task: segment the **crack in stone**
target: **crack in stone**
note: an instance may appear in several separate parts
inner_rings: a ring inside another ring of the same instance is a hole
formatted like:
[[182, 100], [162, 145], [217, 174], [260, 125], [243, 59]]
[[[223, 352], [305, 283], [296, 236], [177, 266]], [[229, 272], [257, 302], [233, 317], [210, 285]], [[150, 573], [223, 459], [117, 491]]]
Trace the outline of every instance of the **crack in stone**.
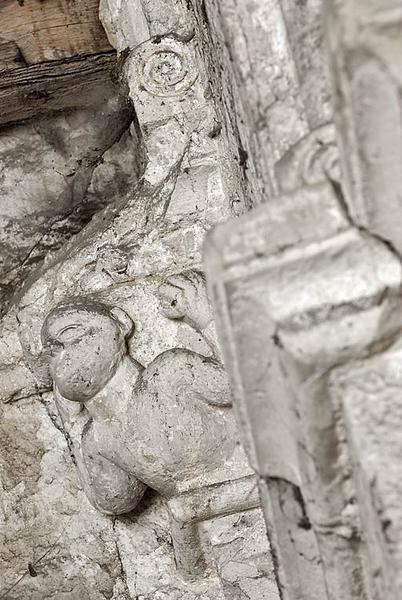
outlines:
[[71, 516], [69, 520], [53, 543], [49, 547], [39, 558], [32, 562], [28, 563], [27, 568], [21, 576], [0, 596], [0, 600], [6, 600], [9, 593], [17, 587], [24, 578], [28, 575], [32, 576], [32, 568], [35, 572], [35, 567], [37, 567], [46, 556], [54, 549], [73, 519]]
[[115, 541], [116, 556], [120, 569], [120, 576], [123, 583], [125, 593], [127, 594], [127, 600], [131, 600], [132, 598], [128, 585], [128, 576], [125, 569], [120, 550], [119, 543], [119, 538], [118, 533], [116, 530], [117, 519], [114, 519], [112, 525], [112, 530], [114, 535]]

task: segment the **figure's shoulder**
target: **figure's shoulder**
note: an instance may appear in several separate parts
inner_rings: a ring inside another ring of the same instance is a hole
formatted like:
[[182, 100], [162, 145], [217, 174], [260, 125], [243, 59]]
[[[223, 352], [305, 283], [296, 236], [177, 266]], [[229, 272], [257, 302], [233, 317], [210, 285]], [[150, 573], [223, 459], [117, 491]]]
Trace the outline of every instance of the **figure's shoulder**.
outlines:
[[143, 373], [143, 379], [148, 382], [157, 380], [157, 378], [172, 381], [172, 380], [179, 381], [194, 376], [194, 371], [201, 367], [201, 365], [205, 362], [210, 360], [197, 353], [190, 350], [179, 348], [169, 350], [165, 351], [158, 355], [145, 369]]
[[156, 356], [150, 364], [146, 367], [145, 371], [150, 372], [157, 369], [165, 370], [174, 367], [174, 365], [184, 366], [186, 364], [189, 366], [201, 361], [203, 358], [206, 359], [197, 353], [187, 349], [181, 348], [174, 348], [163, 352]]

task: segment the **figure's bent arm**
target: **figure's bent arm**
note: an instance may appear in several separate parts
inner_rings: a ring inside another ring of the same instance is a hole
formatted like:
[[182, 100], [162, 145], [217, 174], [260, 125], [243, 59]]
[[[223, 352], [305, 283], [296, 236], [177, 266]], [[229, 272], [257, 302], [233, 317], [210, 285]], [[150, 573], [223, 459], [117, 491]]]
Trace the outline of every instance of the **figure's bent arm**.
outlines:
[[208, 298], [204, 275], [201, 273], [193, 270], [170, 276], [158, 289], [158, 294], [162, 313], [169, 319], [182, 321], [200, 333], [204, 338], [210, 348], [215, 359], [222, 362], [222, 355], [217, 338], [212, 311]]
[[185, 349], [172, 349], [159, 355], [144, 371], [144, 381], [148, 382], [149, 387], [154, 387], [157, 380], [159, 389], [165, 386], [167, 390], [185, 389], [185, 393], [216, 407], [226, 407], [232, 405], [232, 398], [227, 375], [222, 365], [216, 360]]
[[210, 348], [213, 356], [216, 361], [222, 365], [223, 365], [223, 355], [219, 343], [214, 320], [213, 319], [202, 329], [200, 329], [200, 333], [203, 337]]
[[221, 363], [214, 359], [210, 358], [206, 358], [194, 353], [193, 359], [195, 363], [197, 375], [194, 382], [193, 389], [193, 393], [201, 398], [209, 404], [219, 407], [232, 406], [232, 396], [227, 375]]

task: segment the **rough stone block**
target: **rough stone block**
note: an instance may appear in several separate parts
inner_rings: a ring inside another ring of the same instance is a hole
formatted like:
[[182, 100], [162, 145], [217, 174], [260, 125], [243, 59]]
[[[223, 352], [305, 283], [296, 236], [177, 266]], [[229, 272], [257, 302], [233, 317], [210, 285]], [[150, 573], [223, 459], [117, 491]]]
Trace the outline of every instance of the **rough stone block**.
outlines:
[[383, 598], [396, 599], [400, 597], [401, 584], [402, 538], [401, 484], [402, 478], [401, 465], [402, 441], [401, 437], [402, 415], [400, 400], [400, 390], [402, 382], [401, 362], [402, 354], [398, 344], [395, 348], [363, 361], [333, 371], [331, 378], [331, 388], [333, 397], [345, 425], [349, 456], [352, 464], [357, 493], [357, 501], [361, 512], [362, 528], [367, 539], [370, 564], [370, 576], [376, 600]]
[[[275, 480], [279, 478], [301, 489], [307, 517], [316, 536], [330, 598], [359, 598], [363, 591], [364, 543], [359, 532], [358, 516], [352, 513], [350, 492], [339, 484], [343, 477], [337, 438], [335, 417], [325, 379], [333, 366], [367, 352], [389, 337], [396, 336], [400, 328], [399, 293], [401, 278], [401, 264], [385, 244], [352, 226], [332, 187], [324, 184], [293, 193], [234, 222], [217, 228], [209, 237], [205, 249], [211, 296], [214, 301], [227, 368], [230, 374], [246, 449], [256, 473], [266, 480], [267, 491], [265, 509], [268, 523], [278, 544], [275, 549], [284, 561], [285, 578], [291, 578], [292, 562], [276, 506], [278, 492]], [[298, 581], [285, 582], [295, 595], [298, 587], [311, 584], [302, 578]]]

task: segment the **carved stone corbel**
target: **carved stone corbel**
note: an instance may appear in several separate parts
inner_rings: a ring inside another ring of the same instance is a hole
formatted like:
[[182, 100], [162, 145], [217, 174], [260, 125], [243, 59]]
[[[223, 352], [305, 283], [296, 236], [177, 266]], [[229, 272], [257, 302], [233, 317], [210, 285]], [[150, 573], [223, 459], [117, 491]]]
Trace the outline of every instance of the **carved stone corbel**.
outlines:
[[[237, 430], [232, 412], [230, 393], [223, 367], [214, 356], [209, 358], [189, 350], [175, 348], [161, 353], [145, 368], [127, 353], [127, 342], [134, 329], [132, 320], [123, 309], [88, 298], [79, 297], [57, 306], [47, 316], [42, 329], [42, 342], [54, 384], [55, 400], [87, 497], [98, 510], [113, 516], [132, 511], [138, 504], [148, 486], [166, 498], [171, 516], [171, 531], [178, 569], [189, 580], [205, 575], [204, 551], [198, 530], [198, 522], [260, 507], [254, 477], [237, 439]], [[212, 351], [216, 348], [211, 337], [211, 313], [202, 276], [194, 271], [168, 278], [158, 290], [162, 312], [169, 318], [183, 321], [207, 337]]]
[[[189, 4], [176, 2], [195, 32], [195, 36], [157, 26], [147, 38], [129, 37], [121, 20], [115, 35], [121, 54], [122, 76], [136, 111], [138, 135], [146, 161], [136, 189], [94, 217], [90, 224], [54, 256], [27, 282], [10, 314], [18, 331], [25, 362], [41, 390], [53, 387], [66, 436], [76, 461], [84, 491], [94, 506], [106, 514], [124, 514], [138, 505], [146, 487], [157, 490], [171, 505], [173, 540], [178, 567], [189, 580], [208, 574], [200, 561], [205, 553], [199, 531], [203, 520], [252, 509], [258, 505], [255, 491], [248, 496], [254, 476], [240, 445], [225, 373], [219, 359], [210, 309], [201, 272], [201, 247], [206, 231], [217, 222], [244, 211], [239, 168], [233, 160], [227, 124], [212, 93], [203, 40], [195, 26]], [[144, 2], [144, 21], [162, 5], [169, 24], [175, 21], [168, 2]], [[269, 547], [261, 537], [269, 563]], [[190, 497], [192, 505], [191, 516], [186, 501]], [[113, 23], [115, 12], [104, 23]], [[241, 487], [243, 479], [248, 483], [246, 491]]]

